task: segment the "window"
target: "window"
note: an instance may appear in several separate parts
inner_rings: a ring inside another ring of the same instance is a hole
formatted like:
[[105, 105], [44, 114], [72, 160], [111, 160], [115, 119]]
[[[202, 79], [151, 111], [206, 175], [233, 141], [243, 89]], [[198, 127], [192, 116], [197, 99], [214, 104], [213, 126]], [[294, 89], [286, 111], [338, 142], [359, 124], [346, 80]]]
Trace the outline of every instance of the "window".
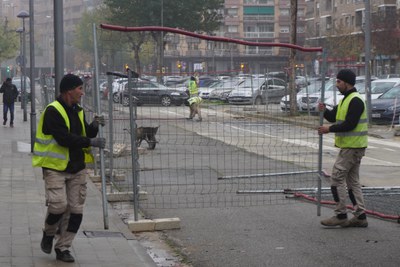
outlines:
[[289, 16], [290, 14], [289, 9], [285, 9], [287, 8], [283, 9], [280, 9], [280, 15], [285, 16]]
[[289, 26], [281, 26], [280, 29], [280, 33], [289, 33]]
[[355, 13], [355, 26], [363, 26], [364, 20], [364, 10], [357, 10]]
[[329, 16], [327, 17], [326, 18], [326, 29], [328, 30], [332, 28], [332, 18], [333, 17]]
[[229, 25], [228, 28], [228, 32], [233, 33], [237, 33], [238, 31], [238, 26]]
[[227, 15], [232, 16], [237, 16], [238, 14], [238, 9], [236, 8], [229, 8], [231, 9], [227, 9]]

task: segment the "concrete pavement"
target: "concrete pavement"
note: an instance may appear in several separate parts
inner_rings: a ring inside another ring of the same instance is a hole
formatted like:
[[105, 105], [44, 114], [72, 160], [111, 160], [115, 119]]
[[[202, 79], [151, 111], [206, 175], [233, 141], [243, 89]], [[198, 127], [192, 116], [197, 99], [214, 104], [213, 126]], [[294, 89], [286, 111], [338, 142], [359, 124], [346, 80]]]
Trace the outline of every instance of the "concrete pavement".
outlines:
[[64, 263], [56, 260], [54, 251], [49, 255], [42, 252], [40, 248], [42, 233], [43, 222], [46, 210], [44, 199], [44, 186], [40, 168], [33, 168], [31, 164], [30, 143], [30, 118], [28, 110], [28, 121], [23, 122], [23, 113], [18, 102], [15, 106], [15, 115], [14, 128], [10, 128], [9, 124], [0, 126], [0, 238], [0, 267], [17, 266], [23, 267], [32, 266], [38, 267], [61, 266], [102, 266], [106, 267], [115, 266], [143, 267], [156, 265], [139, 242], [109, 205], [108, 211], [109, 219], [109, 229], [104, 231], [103, 215], [101, 193], [89, 179], [88, 181], [88, 195], [81, 227], [70, 251], [75, 258], [75, 263]]

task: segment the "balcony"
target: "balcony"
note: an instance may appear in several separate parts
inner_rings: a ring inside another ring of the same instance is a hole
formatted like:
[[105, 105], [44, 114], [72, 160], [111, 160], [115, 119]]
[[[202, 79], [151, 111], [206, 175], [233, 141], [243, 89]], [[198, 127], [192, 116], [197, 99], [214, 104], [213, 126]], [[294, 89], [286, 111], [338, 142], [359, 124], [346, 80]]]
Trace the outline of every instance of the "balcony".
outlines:
[[240, 33], [236, 32], [233, 33], [227, 32], [224, 34], [224, 37], [231, 38], [236, 38], [234, 39], [240, 38]]
[[244, 38], [250, 38], [254, 39], [263, 38], [274, 38], [274, 32], [244, 32]]
[[164, 56], [167, 56], [176, 57], [180, 56], [180, 52], [177, 50], [164, 50]]
[[202, 55], [201, 51], [197, 50], [188, 50], [186, 54], [186, 56], [197, 57], [203, 56]]
[[269, 21], [273, 22], [275, 19], [273, 15], [244, 15], [243, 17], [243, 21], [246, 22], [255, 21], [253, 22], [265, 21]]

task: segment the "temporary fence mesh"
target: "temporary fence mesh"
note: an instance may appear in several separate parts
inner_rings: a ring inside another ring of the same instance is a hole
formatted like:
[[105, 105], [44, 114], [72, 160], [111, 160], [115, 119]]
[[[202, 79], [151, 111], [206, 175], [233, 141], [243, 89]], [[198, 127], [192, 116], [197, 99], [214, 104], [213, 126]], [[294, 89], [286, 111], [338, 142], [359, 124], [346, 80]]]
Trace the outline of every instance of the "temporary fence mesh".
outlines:
[[[281, 48], [283, 56], [272, 57], [268, 55], [275, 47], [252, 47], [228, 42], [204, 40], [175, 33], [164, 33], [164, 38], [167, 42], [162, 61], [153, 37], [155, 32], [144, 32], [134, 33], [99, 30], [99, 54], [104, 68], [102, 72], [125, 72], [124, 66], [137, 70], [139, 61], [135, 61], [132, 45], [126, 44], [123, 40], [139, 38], [146, 40], [140, 51], [140, 78], [132, 80], [134, 95], [139, 99], [134, 105], [136, 126], [155, 131], [155, 142], [144, 140], [138, 148], [139, 180], [140, 191], [146, 195], [140, 195], [140, 207], [147, 208], [212, 207], [231, 206], [246, 206], [282, 203], [289, 203], [291, 199], [282, 193], [284, 189], [318, 187], [318, 135], [315, 129], [318, 124], [318, 117], [307, 112], [295, 117], [288, 116], [289, 108], [288, 62], [289, 48]], [[113, 139], [111, 153], [107, 153], [107, 163], [113, 157], [113, 191], [133, 191], [133, 177], [130, 136], [133, 129], [129, 117], [129, 95], [127, 91], [127, 79], [111, 75], [113, 80], [112, 87], [105, 82], [100, 86], [102, 111], [109, 114], [108, 100], [112, 100]], [[189, 107], [185, 104], [187, 87], [191, 75], [196, 77], [199, 87], [200, 95], [203, 99], [201, 106], [202, 122], [196, 117], [189, 121]], [[317, 53], [298, 52], [297, 56], [301, 61], [296, 70], [298, 75], [304, 76], [308, 72], [313, 73], [312, 66], [318, 57]], [[311, 93], [319, 89], [320, 83], [315, 81], [302, 91]], [[236, 99], [227, 97], [241, 90]], [[286, 105], [281, 107], [281, 99], [286, 95]], [[298, 84], [299, 88], [307, 84], [302, 79]], [[109, 137], [111, 131], [106, 127], [105, 134]], [[160, 61], [164, 63], [162, 68], [156, 68]], [[275, 57], [276, 62], [270, 60]]]
[[[314, 111], [320, 98], [321, 81], [316, 72], [320, 72], [318, 65], [322, 63], [318, 52], [296, 51], [297, 94], [295, 104], [299, 111], [297, 115], [290, 114], [290, 92], [288, 78], [290, 48], [269, 46], [265, 47], [233, 43], [228, 40], [205, 40], [176, 33], [164, 32], [165, 45], [162, 57], [156, 44], [154, 32], [143, 31], [138, 33], [115, 31], [100, 29], [98, 44], [101, 78], [98, 88], [89, 77], [85, 82], [85, 94], [83, 101], [88, 118], [92, 117], [99, 105], [102, 113], [106, 116], [107, 125], [102, 129], [108, 142], [105, 157], [106, 176], [110, 193], [133, 193], [134, 176], [138, 178], [140, 207], [146, 209], [251, 206], [274, 204], [287, 204], [298, 198], [290, 197], [301, 193], [315, 198], [319, 180], [323, 187], [330, 187], [328, 178], [320, 179], [318, 172], [320, 156], [319, 137], [316, 131], [320, 119]], [[397, 204], [399, 198], [396, 191], [389, 196], [374, 192], [365, 195], [369, 210], [396, 215], [400, 213]], [[198, 81], [200, 95], [203, 99], [201, 106], [202, 121], [188, 120], [189, 109], [184, 100], [190, 76], [195, 76]], [[331, 170], [337, 151], [333, 146], [333, 136], [326, 135], [324, 140], [322, 169]], [[121, 78], [117, 73], [126, 74], [126, 65], [131, 69], [139, 69], [139, 79], [131, 79], [133, 93], [137, 98], [130, 107], [127, 78]], [[136, 60], [132, 48], [140, 36], [144, 41]], [[131, 135], [133, 131], [145, 139], [131, 146]], [[322, 200], [331, 200], [330, 192], [322, 192]], [[100, 103], [97, 103], [95, 91], [100, 94]], [[279, 87], [281, 79], [285, 82], [283, 88]], [[130, 109], [133, 109], [133, 125], [131, 119]], [[331, 86], [327, 80], [326, 91]], [[278, 56], [271, 55], [278, 50]]]

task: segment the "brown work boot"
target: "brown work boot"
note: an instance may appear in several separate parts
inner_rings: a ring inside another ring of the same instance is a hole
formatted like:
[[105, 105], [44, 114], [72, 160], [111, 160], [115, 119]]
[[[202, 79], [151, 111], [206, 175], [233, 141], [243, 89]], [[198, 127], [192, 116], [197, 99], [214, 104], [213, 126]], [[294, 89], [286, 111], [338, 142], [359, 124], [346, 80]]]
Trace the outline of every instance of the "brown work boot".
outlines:
[[340, 226], [345, 227], [360, 227], [364, 228], [368, 227], [368, 223], [366, 217], [362, 219], [361, 219], [358, 217], [354, 216], [353, 218], [349, 220], [343, 225]]
[[336, 226], [342, 226], [346, 224], [348, 222], [347, 217], [343, 217], [339, 218], [338, 216], [334, 216], [332, 217], [327, 219], [321, 220], [321, 224], [325, 226], [331, 226], [329, 227]]

